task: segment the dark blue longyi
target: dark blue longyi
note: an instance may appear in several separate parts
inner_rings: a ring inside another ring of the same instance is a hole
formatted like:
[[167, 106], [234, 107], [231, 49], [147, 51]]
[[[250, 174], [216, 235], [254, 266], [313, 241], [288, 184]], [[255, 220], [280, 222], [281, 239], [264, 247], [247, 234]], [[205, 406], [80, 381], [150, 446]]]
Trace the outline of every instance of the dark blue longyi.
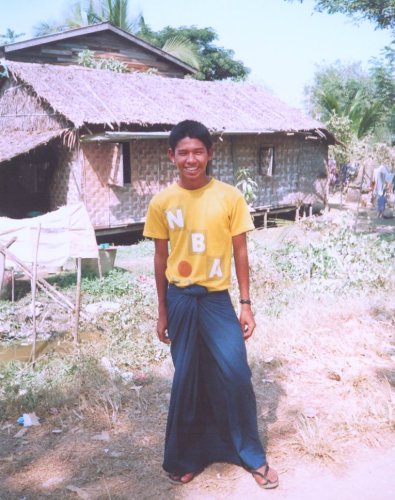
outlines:
[[182, 289], [170, 284], [167, 294], [168, 318], [168, 334], [171, 340], [171, 353], [175, 368], [167, 426], [163, 467], [167, 472], [181, 474], [200, 471], [212, 462], [229, 462], [253, 469], [257, 469], [266, 463], [265, 454], [258, 435], [255, 398], [251, 381], [251, 372], [248, 365], [245, 345], [240, 325], [227, 291], [209, 292], [203, 287], [195, 284]]

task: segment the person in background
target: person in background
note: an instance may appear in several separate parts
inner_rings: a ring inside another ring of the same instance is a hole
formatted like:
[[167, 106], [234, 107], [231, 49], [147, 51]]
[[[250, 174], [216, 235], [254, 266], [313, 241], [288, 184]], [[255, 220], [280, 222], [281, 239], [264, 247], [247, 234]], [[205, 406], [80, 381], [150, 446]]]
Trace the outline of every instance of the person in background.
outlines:
[[372, 192], [373, 196], [376, 201], [377, 205], [377, 210], [378, 218], [383, 218], [385, 210], [386, 204], [386, 193], [389, 186], [393, 180], [394, 174], [391, 173], [386, 165], [380, 165], [379, 167], [375, 168], [373, 172], [372, 185]]

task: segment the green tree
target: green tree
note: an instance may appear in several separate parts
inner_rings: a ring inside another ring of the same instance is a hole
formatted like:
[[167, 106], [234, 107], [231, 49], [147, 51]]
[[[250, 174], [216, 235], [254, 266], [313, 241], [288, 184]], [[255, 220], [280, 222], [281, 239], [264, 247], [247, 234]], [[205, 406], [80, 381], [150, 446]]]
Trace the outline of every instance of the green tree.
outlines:
[[[329, 14], [342, 13], [352, 18], [357, 21], [364, 19], [375, 23], [378, 29], [388, 29], [395, 30], [395, 0], [315, 0], [315, 5], [314, 9], [319, 12], [328, 12]], [[285, 0], [288, 1], [298, 1], [302, 4], [304, 0]]]
[[374, 87], [374, 93], [378, 101], [380, 101], [385, 112], [384, 118], [385, 126], [390, 131], [391, 142], [395, 143], [395, 50], [394, 45], [383, 48], [381, 52], [381, 57], [372, 59], [370, 70], [370, 74]]
[[4, 34], [0, 34], [0, 39], [4, 45], [14, 43], [17, 39], [18, 38], [25, 35], [25, 33], [17, 33], [13, 30], [9, 28], [8, 27], [6, 31]]
[[363, 71], [360, 64], [343, 65], [338, 61], [332, 65], [320, 67], [315, 75], [313, 85], [305, 89], [310, 113], [317, 118], [326, 123], [330, 122], [334, 116], [347, 118], [349, 122], [351, 131], [360, 139], [377, 130], [385, 123], [389, 107], [394, 104], [389, 100], [379, 98], [374, 80], [368, 72]]
[[219, 38], [212, 27], [199, 28], [195, 26], [175, 28], [168, 26], [159, 31], [153, 31], [145, 22], [143, 17], [140, 24], [139, 36], [158, 47], [165, 48], [168, 40], [173, 40], [179, 38], [189, 41], [190, 45], [194, 50], [200, 62], [200, 69], [195, 78], [203, 80], [221, 80], [225, 79], [240, 80], [244, 80], [247, 76], [250, 70], [241, 62], [233, 59], [234, 53], [232, 50], [218, 47], [213, 43]]

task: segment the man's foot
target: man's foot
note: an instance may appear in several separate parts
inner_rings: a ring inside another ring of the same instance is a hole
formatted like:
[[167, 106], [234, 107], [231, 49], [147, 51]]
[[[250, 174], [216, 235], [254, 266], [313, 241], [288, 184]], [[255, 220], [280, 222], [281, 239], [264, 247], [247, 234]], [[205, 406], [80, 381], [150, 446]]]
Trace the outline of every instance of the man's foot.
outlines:
[[257, 484], [262, 488], [267, 489], [271, 489], [276, 488], [279, 484], [279, 480], [277, 472], [274, 469], [270, 468], [268, 464], [265, 465], [255, 470], [250, 470], [250, 471], [254, 478]]
[[192, 473], [187, 473], [183, 475], [181, 475], [173, 473], [169, 473], [168, 476], [170, 481], [174, 484], [186, 484], [190, 482], [195, 478], [198, 473], [196, 473], [190, 472]]

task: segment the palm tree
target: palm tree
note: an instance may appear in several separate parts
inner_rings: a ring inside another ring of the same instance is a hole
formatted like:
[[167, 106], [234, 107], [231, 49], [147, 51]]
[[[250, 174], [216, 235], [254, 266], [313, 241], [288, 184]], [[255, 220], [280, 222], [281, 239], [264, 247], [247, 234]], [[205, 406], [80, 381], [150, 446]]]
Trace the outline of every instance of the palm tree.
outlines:
[[167, 37], [163, 42], [162, 38], [157, 36], [157, 33], [152, 30], [146, 22], [142, 14], [140, 14], [139, 25], [137, 35], [144, 40], [153, 45], [161, 48], [161, 49], [186, 63], [199, 70], [201, 65], [201, 57], [197, 45], [189, 37], [182, 34], [173, 34]]
[[18, 38], [25, 35], [25, 33], [17, 33], [13, 30], [9, 28], [8, 27], [5, 33], [0, 35], [0, 40], [2, 40], [4, 44], [10, 44], [15, 42], [17, 38]]
[[320, 92], [320, 106], [323, 113], [321, 118], [325, 121], [329, 120], [334, 114], [340, 117], [346, 117], [349, 119], [352, 132], [354, 132], [357, 138], [360, 139], [366, 136], [375, 129], [376, 126], [381, 122], [382, 116], [382, 106], [378, 101], [370, 102], [360, 89], [355, 90], [350, 96], [348, 100], [344, 101], [340, 100], [337, 94], [327, 89]]
[[102, 19], [99, 13], [100, 2], [92, 0], [83, 2], [77, 2], [72, 5], [70, 9], [70, 13], [65, 22], [67, 28], [76, 28], [97, 23], [102, 22]]
[[128, 18], [129, 0], [101, 0], [101, 12], [102, 20], [106, 20], [117, 26], [122, 29], [129, 32], [134, 33], [138, 30], [141, 14], [139, 14], [134, 18]]
[[66, 30], [108, 21], [126, 31], [133, 33], [137, 30], [141, 15], [139, 14], [134, 18], [128, 18], [129, 0], [81, 0], [72, 4], [68, 13], [63, 21], [59, 22], [42, 22], [34, 28], [35, 36], [41, 36], [47, 34]]

